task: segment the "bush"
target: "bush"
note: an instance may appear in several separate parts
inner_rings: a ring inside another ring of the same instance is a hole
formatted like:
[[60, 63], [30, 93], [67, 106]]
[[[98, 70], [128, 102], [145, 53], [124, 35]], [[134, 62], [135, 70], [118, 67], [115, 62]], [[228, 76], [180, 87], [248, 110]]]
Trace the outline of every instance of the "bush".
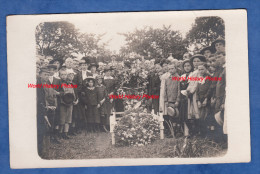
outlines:
[[129, 112], [123, 116], [120, 121], [116, 124], [114, 129], [116, 144], [118, 146], [143, 146], [151, 143], [160, 136], [160, 128], [158, 120], [154, 118], [151, 114], [145, 113], [135, 112], [129, 113]]

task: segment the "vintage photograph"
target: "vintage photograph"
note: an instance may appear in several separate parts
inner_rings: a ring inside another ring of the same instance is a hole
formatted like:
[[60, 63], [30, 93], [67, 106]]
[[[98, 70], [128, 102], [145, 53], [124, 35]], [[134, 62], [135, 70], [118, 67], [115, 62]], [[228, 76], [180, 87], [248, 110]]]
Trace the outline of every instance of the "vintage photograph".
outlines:
[[226, 85], [226, 56], [225, 22], [220, 16], [200, 16], [188, 15], [180, 18], [176, 16], [169, 18], [140, 15], [128, 18], [112, 17], [91, 19], [84, 16], [73, 21], [65, 17], [56, 21], [40, 21], [35, 29], [35, 41], [36, 83], [28, 83], [28, 88], [36, 89], [37, 103], [37, 124], [37, 145], [38, 155], [43, 159], [51, 160], [64, 159], [95, 159], [118, 158], [187, 158], [222, 157], [227, 153], [228, 147], [227, 116], [225, 111]]
[[193, 164], [226, 163], [249, 162], [251, 159], [249, 103], [247, 23], [247, 14], [245, 10], [203, 10], [197, 11], [124, 12], [29, 15], [15, 15], [7, 17], [8, 94], [10, 159], [11, 168], [91, 167], [110, 166], [160, 165]]

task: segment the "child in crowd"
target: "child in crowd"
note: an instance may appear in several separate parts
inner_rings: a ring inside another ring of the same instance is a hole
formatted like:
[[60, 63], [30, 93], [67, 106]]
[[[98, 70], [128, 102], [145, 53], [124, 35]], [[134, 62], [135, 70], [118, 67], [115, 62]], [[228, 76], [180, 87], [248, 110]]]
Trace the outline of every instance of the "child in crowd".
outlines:
[[103, 84], [103, 76], [99, 75], [96, 78], [97, 83], [96, 88], [98, 96], [98, 102], [100, 106], [98, 109], [98, 113], [100, 118], [100, 125], [98, 125], [102, 131], [107, 131], [106, 127], [105, 126], [106, 122], [105, 118], [106, 120], [106, 109], [105, 100], [106, 100], [108, 96], [106, 88]]
[[[76, 134], [76, 126], [79, 126], [75, 124], [79, 123], [78, 122], [79, 116], [77, 110], [78, 112], [77, 108], [78, 100], [77, 90], [76, 88], [72, 88], [70, 89], [71, 93], [74, 93], [73, 109], [72, 112], [72, 120], [71, 124], [69, 121], [70, 126], [69, 133], [69, 135], [75, 136]], [[68, 70], [67, 73], [68, 73], [67, 76], [67, 85], [74, 85], [72, 86], [76, 85], [73, 81], [74, 77], [76, 73], [72, 70]]]
[[[74, 89], [72, 88], [67, 88], [66, 85], [68, 85], [67, 80], [67, 75], [68, 75], [66, 70], [60, 70], [61, 85], [60, 90], [61, 99], [60, 106], [60, 131], [61, 137], [65, 139], [69, 139], [68, 133], [69, 129], [69, 124], [73, 123], [72, 122], [72, 118], [73, 102], [74, 101], [76, 97], [75, 96]], [[72, 74], [71, 72], [70, 74]]]
[[86, 112], [88, 127], [88, 131], [91, 132], [95, 132], [99, 131], [100, 117], [98, 113], [98, 109], [100, 106], [100, 104], [98, 102], [98, 93], [96, 88], [95, 87], [95, 79], [92, 77], [88, 77], [85, 82], [87, 82], [86, 88], [84, 89], [86, 105], [87, 105], [87, 112]]
[[206, 135], [207, 131], [207, 124], [206, 119], [208, 115], [208, 109], [210, 105], [210, 89], [211, 81], [205, 77], [209, 76], [209, 74], [207, 72], [207, 66], [206, 64], [202, 64], [198, 66], [198, 69], [200, 77], [204, 77], [202, 81], [199, 81], [196, 94], [197, 95], [196, 100], [197, 98], [197, 103], [199, 111], [199, 134], [204, 137]]
[[164, 98], [166, 109], [167, 107], [166, 114], [167, 116], [165, 121], [167, 122], [168, 121], [171, 125], [172, 123], [174, 134], [173, 132], [171, 136], [176, 136], [176, 124], [180, 122], [178, 120], [179, 115], [179, 111], [178, 108], [180, 100], [180, 82], [176, 80], [172, 80], [172, 77], [179, 77], [178, 73], [177, 72], [176, 65], [174, 64], [172, 64], [168, 66], [170, 75], [165, 81], [165, 85]]

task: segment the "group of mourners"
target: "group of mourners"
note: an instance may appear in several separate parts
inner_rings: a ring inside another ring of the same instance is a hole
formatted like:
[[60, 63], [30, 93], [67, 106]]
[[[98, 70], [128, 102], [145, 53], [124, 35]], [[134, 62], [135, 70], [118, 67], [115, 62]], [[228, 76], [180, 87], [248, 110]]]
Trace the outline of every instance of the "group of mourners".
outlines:
[[188, 53], [183, 55], [183, 60], [177, 61], [173, 59], [163, 59], [159, 62], [155, 62], [154, 72], [149, 75], [148, 94], [153, 94], [160, 95], [160, 100], [153, 99], [148, 106], [149, 110], [155, 113], [162, 113], [164, 117], [164, 124], [166, 136], [174, 137], [179, 136], [185, 136], [190, 137], [195, 136], [206, 137], [219, 142], [227, 142], [227, 131], [225, 109], [226, 80], [225, 57], [225, 39], [219, 38], [213, 42], [212, 45], [204, 48], [192, 56]]
[[[114, 59], [105, 65], [102, 61], [98, 63], [96, 57], [84, 57], [80, 60], [68, 58], [66, 60], [50, 57], [41, 57], [37, 62], [37, 84], [45, 85], [45, 87], [37, 88], [37, 125], [38, 149], [39, 155], [43, 158], [48, 158], [49, 146], [50, 143], [60, 144], [62, 139], [69, 139], [83, 131], [90, 132], [104, 132], [109, 131], [109, 118], [113, 110], [123, 112], [124, 108], [122, 100], [109, 98], [109, 96], [118, 94], [118, 89], [120, 84], [117, 74], [119, 70], [131, 71], [131, 64], [127, 61], [118, 62]], [[147, 112], [152, 112], [156, 114], [162, 113], [165, 121], [165, 132], [166, 136], [188, 136], [217, 137], [221, 141], [226, 141], [226, 119], [224, 110], [225, 102], [226, 81], [225, 60], [225, 39], [219, 38], [209, 46], [204, 48], [197, 54], [184, 53], [183, 60], [176, 60], [171, 56], [167, 58], [156, 58], [137, 62], [142, 66], [146, 66], [148, 70], [147, 81], [147, 86], [145, 86], [145, 92], [149, 95], [159, 95], [159, 99], [147, 99], [145, 102]], [[198, 81], [194, 80], [188, 80], [197, 77], [216, 77], [222, 80], [211, 80], [207, 79]], [[185, 77], [186, 80], [174, 80], [174, 77]]]

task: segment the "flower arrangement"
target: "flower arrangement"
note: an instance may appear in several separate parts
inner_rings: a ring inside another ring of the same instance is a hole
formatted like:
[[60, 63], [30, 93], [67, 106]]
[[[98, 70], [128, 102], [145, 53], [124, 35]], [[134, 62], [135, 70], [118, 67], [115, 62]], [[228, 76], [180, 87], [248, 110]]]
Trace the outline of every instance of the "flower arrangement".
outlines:
[[117, 146], [143, 146], [151, 143], [156, 139], [158, 138], [160, 133], [160, 129], [158, 120], [153, 117], [153, 115], [146, 113], [141, 113], [142, 109], [142, 107], [126, 111], [124, 115], [121, 119], [115, 126], [114, 130], [116, 143]]

